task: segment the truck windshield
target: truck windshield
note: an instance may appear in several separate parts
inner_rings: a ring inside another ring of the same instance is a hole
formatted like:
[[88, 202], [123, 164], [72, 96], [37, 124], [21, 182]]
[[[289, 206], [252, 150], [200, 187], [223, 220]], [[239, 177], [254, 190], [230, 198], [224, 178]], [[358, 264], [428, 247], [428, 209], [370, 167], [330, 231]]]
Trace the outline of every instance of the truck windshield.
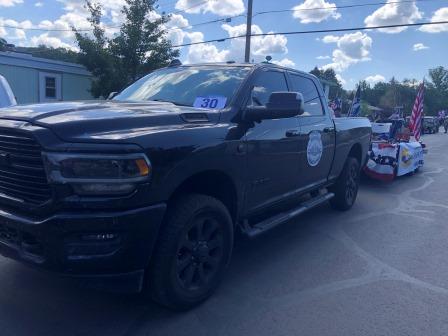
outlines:
[[[125, 101], [160, 101], [169, 102], [181, 106], [209, 107], [214, 108], [221, 108], [227, 105], [244, 79], [247, 75], [249, 71], [250, 67], [203, 67], [188, 67], [166, 68], [156, 71], [142, 78], [127, 88], [114, 98], [114, 100]], [[212, 101], [211, 106], [207, 105], [208, 101]], [[216, 99], [216, 103], [212, 102]]]

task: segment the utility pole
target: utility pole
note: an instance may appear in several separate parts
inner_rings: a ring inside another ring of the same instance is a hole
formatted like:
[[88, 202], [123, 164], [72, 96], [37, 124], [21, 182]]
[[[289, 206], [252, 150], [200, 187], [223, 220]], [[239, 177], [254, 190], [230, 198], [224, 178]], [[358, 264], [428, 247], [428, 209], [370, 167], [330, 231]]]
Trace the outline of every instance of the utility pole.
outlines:
[[246, 41], [245, 54], [245, 62], [248, 63], [250, 62], [250, 57], [251, 41], [251, 37], [252, 29], [251, 31], [252, 25], [252, 16], [253, 0], [248, 0], [248, 4], [247, 21]]

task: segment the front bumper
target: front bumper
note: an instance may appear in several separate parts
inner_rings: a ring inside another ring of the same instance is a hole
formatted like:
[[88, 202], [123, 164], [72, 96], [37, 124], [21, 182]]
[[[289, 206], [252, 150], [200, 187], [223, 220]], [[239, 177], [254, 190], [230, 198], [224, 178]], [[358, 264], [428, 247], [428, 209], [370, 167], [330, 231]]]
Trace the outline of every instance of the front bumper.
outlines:
[[115, 212], [91, 212], [60, 213], [41, 220], [33, 220], [29, 218], [18, 216], [10, 212], [0, 209], [0, 254], [42, 269], [73, 277], [79, 277], [92, 282], [95, 287], [119, 288], [121, 283], [128, 291], [137, 291], [141, 289], [144, 271], [148, 265], [158, 233], [166, 208], [165, 203], [134, 210]]

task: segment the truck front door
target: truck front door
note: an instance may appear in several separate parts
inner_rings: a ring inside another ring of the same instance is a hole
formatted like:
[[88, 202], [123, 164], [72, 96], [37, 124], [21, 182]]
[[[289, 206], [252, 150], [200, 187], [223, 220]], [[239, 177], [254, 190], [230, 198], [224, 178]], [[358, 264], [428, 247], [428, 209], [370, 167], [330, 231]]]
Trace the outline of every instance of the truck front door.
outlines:
[[292, 85], [292, 90], [303, 94], [305, 102], [305, 113], [299, 117], [300, 133], [299, 137], [301, 158], [300, 167], [298, 173], [300, 177], [299, 188], [304, 189], [312, 188], [326, 182], [333, 162], [335, 147], [335, 128], [333, 120], [327, 113], [321, 101], [325, 101], [313, 80], [295, 73], [289, 73], [289, 77]]
[[[253, 125], [246, 133], [247, 159], [246, 208], [249, 213], [255, 212], [284, 199], [297, 188], [299, 164], [299, 124], [298, 117], [262, 121]], [[247, 104], [249, 106], [253, 105], [260, 106], [266, 105], [272, 92], [289, 91], [286, 79], [285, 72], [279, 69], [260, 69], [254, 76]]]

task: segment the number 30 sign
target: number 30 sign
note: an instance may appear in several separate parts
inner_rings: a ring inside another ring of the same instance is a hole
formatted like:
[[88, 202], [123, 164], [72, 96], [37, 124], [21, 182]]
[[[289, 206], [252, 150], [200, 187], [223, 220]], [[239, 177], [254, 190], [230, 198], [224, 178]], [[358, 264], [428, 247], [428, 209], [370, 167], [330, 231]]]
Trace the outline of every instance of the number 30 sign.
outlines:
[[211, 96], [207, 97], [198, 97], [196, 98], [194, 103], [194, 107], [198, 108], [213, 109], [221, 109], [225, 107], [227, 99], [226, 97], [218, 96]]

